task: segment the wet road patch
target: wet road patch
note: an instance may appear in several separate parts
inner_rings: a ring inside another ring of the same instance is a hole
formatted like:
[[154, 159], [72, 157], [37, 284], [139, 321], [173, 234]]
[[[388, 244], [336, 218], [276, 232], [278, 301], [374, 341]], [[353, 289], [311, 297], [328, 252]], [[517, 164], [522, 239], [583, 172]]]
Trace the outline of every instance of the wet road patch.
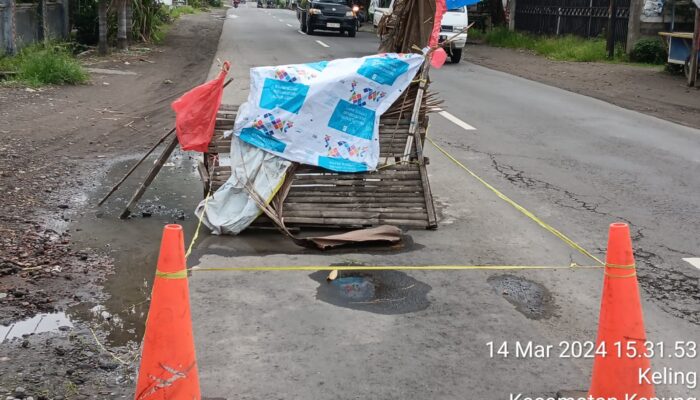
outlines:
[[515, 306], [518, 311], [530, 319], [545, 319], [551, 317], [554, 313], [555, 306], [551, 293], [541, 284], [524, 278], [512, 275], [498, 275], [487, 278], [488, 283], [501, 295], [510, 303]]
[[316, 296], [317, 299], [336, 306], [375, 313], [389, 315], [410, 313], [424, 310], [431, 304], [426, 295], [433, 287], [399, 271], [373, 271], [369, 269], [365, 271], [340, 272], [337, 279], [329, 282], [325, 279], [328, 275], [328, 271], [318, 271], [308, 276], [319, 283]]

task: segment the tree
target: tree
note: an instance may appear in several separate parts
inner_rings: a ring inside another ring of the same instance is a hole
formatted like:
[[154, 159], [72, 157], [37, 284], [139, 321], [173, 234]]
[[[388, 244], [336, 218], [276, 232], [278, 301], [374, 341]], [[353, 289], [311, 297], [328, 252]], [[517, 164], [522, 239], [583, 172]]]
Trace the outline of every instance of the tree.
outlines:
[[120, 49], [127, 49], [128, 45], [127, 34], [127, 2], [130, 0], [115, 0], [116, 5], [117, 9], [117, 47]]
[[108, 28], [107, 23], [107, 0], [99, 0], [98, 9], [99, 32], [99, 36], [98, 53], [101, 55], [106, 55], [108, 51], [107, 34]]

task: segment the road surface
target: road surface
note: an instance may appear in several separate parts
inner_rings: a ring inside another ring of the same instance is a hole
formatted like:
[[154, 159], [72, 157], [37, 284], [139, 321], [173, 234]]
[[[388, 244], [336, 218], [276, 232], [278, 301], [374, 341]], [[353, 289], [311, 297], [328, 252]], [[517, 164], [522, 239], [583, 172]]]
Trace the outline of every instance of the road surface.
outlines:
[[[503, 358], [489, 353], [488, 342], [552, 344], [595, 341], [602, 277], [600, 269], [537, 271], [392, 271], [373, 274], [369, 301], [342, 302], [334, 286], [326, 283], [324, 272], [195, 272], [191, 278], [192, 308], [203, 396], [238, 399], [508, 399], [514, 396], [554, 395], [559, 389], [586, 389], [590, 382], [591, 358], [561, 358], [557, 351], [543, 358]], [[445, 99], [446, 113], [432, 116], [429, 134], [437, 143], [481, 177], [601, 258], [604, 254], [609, 223], [622, 220], [631, 224], [639, 271], [648, 339], [672, 345], [677, 341], [697, 340], [700, 321], [699, 277], [700, 237], [700, 132], [592, 99], [463, 62], [432, 73], [433, 87]], [[431, 146], [426, 144], [431, 184], [441, 220], [437, 231], [410, 230], [408, 243], [402, 251], [337, 251], [322, 254], [298, 248], [277, 233], [247, 233], [235, 238], [204, 236], [189, 261], [191, 266], [211, 267], [356, 264], [367, 265], [591, 265], [591, 261], [514, 209]], [[365, 55], [376, 52], [377, 40], [371, 33], [359, 32], [356, 39], [330, 34], [303, 35], [292, 11], [256, 9], [253, 3], [229, 10], [216, 57], [231, 60], [236, 81], [225, 93], [224, 102], [239, 104], [248, 96], [248, 68]], [[653, 368], [698, 373], [700, 359], [653, 359]], [[678, 383], [656, 385], [658, 395], [689, 396], [697, 390]]]

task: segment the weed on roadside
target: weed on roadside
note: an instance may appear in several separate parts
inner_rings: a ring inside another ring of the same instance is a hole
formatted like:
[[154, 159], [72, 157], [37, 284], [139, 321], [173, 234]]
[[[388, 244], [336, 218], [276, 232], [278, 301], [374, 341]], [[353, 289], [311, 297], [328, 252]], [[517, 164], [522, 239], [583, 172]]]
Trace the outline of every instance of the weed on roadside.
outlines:
[[14, 57], [0, 57], [0, 70], [13, 72], [12, 81], [32, 86], [40, 86], [50, 84], [79, 84], [84, 83], [88, 80], [89, 76], [72, 55], [66, 45], [54, 43], [38, 43], [24, 48]]
[[570, 35], [552, 37], [548, 36], [537, 36], [525, 33], [511, 31], [503, 27], [498, 27], [481, 35], [484, 41], [492, 46], [509, 48], [530, 50], [540, 55], [559, 61], [592, 62], [630, 62], [625, 53], [621, 48], [616, 49], [614, 60], [607, 59], [606, 42], [601, 38], [594, 38], [588, 39]]

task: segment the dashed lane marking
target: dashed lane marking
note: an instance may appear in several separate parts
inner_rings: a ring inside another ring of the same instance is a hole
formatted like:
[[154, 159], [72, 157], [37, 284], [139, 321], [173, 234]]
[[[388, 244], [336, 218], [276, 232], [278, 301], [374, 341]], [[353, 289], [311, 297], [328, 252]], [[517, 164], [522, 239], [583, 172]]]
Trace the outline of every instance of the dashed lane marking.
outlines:
[[291, 28], [292, 27], [294, 27], [290, 24], [286, 24], [287, 26]]
[[700, 258], [683, 258], [683, 260], [687, 262], [693, 266], [698, 269], [700, 269]]
[[302, 30], [297, 30], [297, 32], [303, 35], [305, 35], [307, 34], [301, 31]]
[[328, 48], [331, 47], [320, 40], [316, 40], [316, 42], [320, 45], [324, 47]]
[[476, 128], [470, 125], [453, 115], [446, 111], [440, 111], [439, 114], [440, 115], [457, 125], [466, 130], [476, 130]]

